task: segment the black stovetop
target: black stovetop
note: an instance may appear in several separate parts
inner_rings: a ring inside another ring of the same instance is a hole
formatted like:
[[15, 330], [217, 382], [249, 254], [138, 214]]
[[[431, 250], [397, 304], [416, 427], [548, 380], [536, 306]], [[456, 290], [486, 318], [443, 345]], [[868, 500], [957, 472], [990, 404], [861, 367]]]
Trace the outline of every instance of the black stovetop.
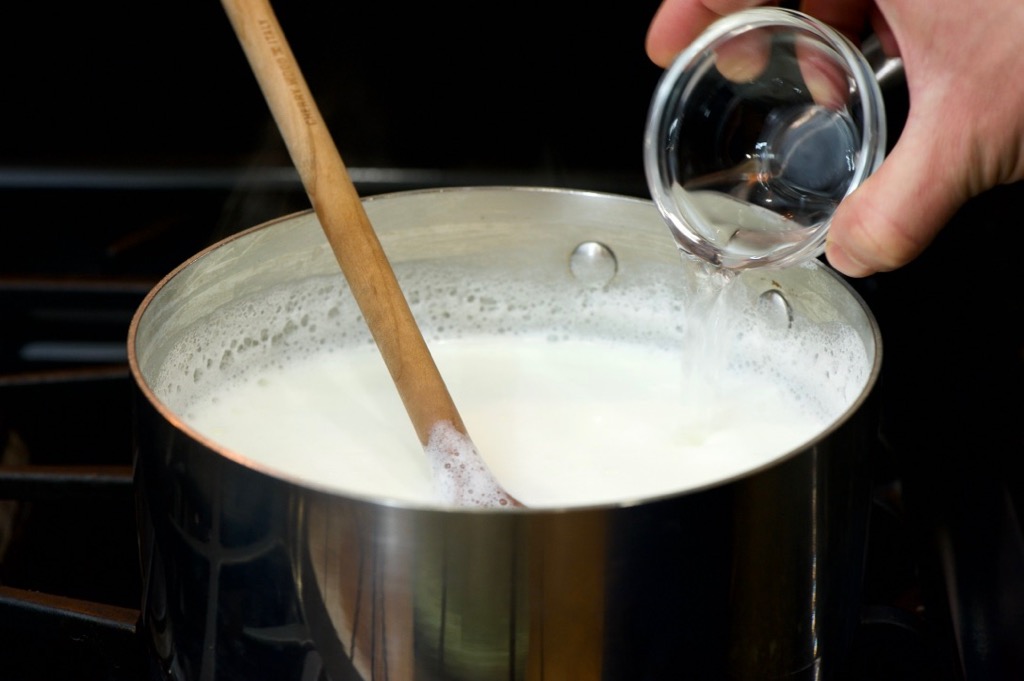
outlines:
[[[162, 276], [200, 249], [240, 229], [308, 207], [240, 50], [217, 3], [114, 3], [53, 9], [45, 3], [13, 3], [4, 12], [10, 30], [0, 47], [13, 104], [0, 108], [0, 203], [0, 496], [0, 679], [142, 679], [148, 674], [136, 627], [141, 590], [131, 488], [130, 380], [124, 358], [128, 322], [141, 299]], [[1013, 226], [1024, 196], [1024, 186], [1013, 184], [972, 200], [921, 259], [900, 271], [852, 282], [879, 319], [884, 343], [875, 499], [871, 515], [862, 621], [844, 681], [910, 679], [981, 681], [1024, 678], [1024, 534], [1024, 478], [1014, 463], [1024, 452], [1024, 298], [1019, 262], [1024, 231]], [[278, 3], [283, 24], [362, 194], [435, 186], [495, 184], [570, 187], [647, 197], [641, 146], [647, 103], [660, 73], [642, 54], [644, 32], [659, 0], [581, 8], [561, 1], [504, 5], [499, 16], [474, 16], [452, 2], [396, 8], [386, 3]], [[355, 19], [362, 28], [338, 41], [338, 28]], [[978, 249], [979, 236], [999, 235], [998, 247]]]
[[[176, 263], [223, 234], [223, 196], [212, 200], [213, 191], [182, 190], [174, 203], [178, 210], [76, 244], [76, 253], [52, 253], [45, 240], [23, 234], [23, 252], [41, 255], [8, 263], [0, 279], [0, 443], [5, 459], [0, 469], [0, 666], [3, 678], [141, 679], [148, 675], [147, 663], [136, 627], [141, 592], [131, 484], [130, 381], [123, 348], [130, 317], [150, 287]], [[976, 300], [971, 312], [992, 322], [983, 337], [949, 328], [950, 306], [963, 297], [955, 288], [924, 294], [946, 245], [940, 244], [935, 256], [903, 272], [854, 283], [878, 316], [884, 337], [883, 406], [875, 465], [876, 490], [870, 523], [862, 621], [842, 681], [924, 678], [945, 681], [1003, 678], [1022, 663], [1013, 643], [1024, 634], [1024, 552], [1018, 515], [1020, 481], [1005, 462], [1021, 441], [1013, 416], [1020, 396], [1020, 368], [1008, 354], [1013, 330], [991, 307], [1006, 302]], [[302, 209], [306, 198], [286, 180], [265, 211]], [[122, 206], [141, 202], [145, 189], [134, 189], [117, 200]], [[82, 190], [77, 206], [103, 201], [102, 192]], [[442, 185], [453, 178], [438, 174], [432, 185]]]

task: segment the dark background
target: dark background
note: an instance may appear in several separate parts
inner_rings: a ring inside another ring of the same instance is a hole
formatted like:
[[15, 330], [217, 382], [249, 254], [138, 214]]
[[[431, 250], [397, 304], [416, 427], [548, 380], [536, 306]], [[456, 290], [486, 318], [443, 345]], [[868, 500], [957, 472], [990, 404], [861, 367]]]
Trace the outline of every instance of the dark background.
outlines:
[[[43, 293], [74, 299], [71, 289], [54, 291], [50, 282], [136, 282], [134, 297], [199, 249], [234, 231], [309, 206], [219, 2], [110, 0], [93, 3], [7, 3], [0, 28], [0, 266], [0, 351], [13, 346], [22, 328], [22, 293], [44, 277]], [[642, 138], [647, 106], [660, 72], [643, 54], [644, 37], [656, 0], [599, 3], [562, 0], [491, 3], [278, 0], [275, 9], [361, 194], [465, 184], [520, 184], [567, 187], [648, 196], [642, 166]], [[925, 255], [902, 270], [852, 282], [878, 317], [884, 339], [879, 479], [897, 481], [926, 604], [960, 618], [952, 627], [962, 633], [958, 653], [969, 678], [1011, 678], [1000, 673], [1024, 668], [1017, 646], [1024, 637], [1024, 541], [1020, 521], [1024, 488], [1018, 460], [1024, 455], [1024, 309], [1021, 276], [1023, 186], [1013, 185], [988, 192], [965, 206]], [[128, 414], [120, 403], [61, 409], [81, 424], [52, 428], [67, 437], [116, 413], [119, 424]], [[131, 310], [120, 303], [111, 338], [120, 344]], [[906, 102], [891, 98], [895, 133]]]
[[[635, 161], [644, 110], [658, 71], [643, 55], [643, 35], [655, 2], [613, 3], [598, 9], [590, 3], [523, 2], [505, 6], [453, 3], [314, 2], [295, 0], [275, 4], [280, 21], [344, 155], [355, 165], [533, 169], [542, 165], [565, 172], [591, 168], [618, 172]], [[168, 164], [247, 159], [270, 143], [265, 108], [219, 3], [197, 1], [132, 3], [113, 1], [102, 3], [64, 3], [56, 11], [45, 5], [12, 8], [5, 21], [6, 107], [3, 152], [6, 160], [33, 163], [59, 161]]]
[[[636, 170], [644, 114], [658, 71], [643, 55], [643, 38], [655, 1], [608, 3], [604, 8], [581, 2], [521, 2], [498, 6], [476, 3], [315, 2], [294, 0], [275, 3], [281, 24], [349, 165], [435, 167], [468, 170], [545, 168], [554, 174], [587, 171], [617, 173]], [[198, 164], [251, 161], [284, 162], [268, 124], [265, 107], [218, 1], [128, 3], [113, 0], [103, 3], [28, 4], [10, 8], [4, 22], [5, 103], [2, 153], [6, 163]]]
[[[88, 249], [89, 236], [115, 242], [129, 230], [121, 213], [134, 214], [135, 227], [161, 218], [186, 234], [216, 227], [221, 234], [306, 206], [275, 127], [219, 2], [194, 0], [142, 2], [111, 1], [94, 3], [17, 3], [6, 10], [0, 56], [5, 71], [0, 112], [0, 207], [6, 215], [4, 232], [22, 251], [2, 250], [0, 268], [21, 269], [28, 251], [46, 244], [39, 258], [69, 258], [62, 248]], [[534, 184], [647, 194], [640, 158], [647, 104], [660, 71], [645, 58], [642, 41], [656, 2], [583, 3], [579, 2], [454, 3], [322, 2], [294, 0], [275, 3], [280, 21], [341, 152], [363, 194], [437, 184]], [[204, 213], [184, 216], [184, 190], [192, 203], [209, 193]], [[124, 270], [137, 269], [124, 252]]]

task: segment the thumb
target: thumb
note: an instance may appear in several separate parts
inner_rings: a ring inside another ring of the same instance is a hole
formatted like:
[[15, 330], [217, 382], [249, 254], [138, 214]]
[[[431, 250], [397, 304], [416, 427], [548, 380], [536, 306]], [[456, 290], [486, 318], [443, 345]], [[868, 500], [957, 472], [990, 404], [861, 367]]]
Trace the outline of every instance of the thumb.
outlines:
[[965, 166], [951, 157], [954, 141], [937, 139], [934, 128], [908, 119], [907, 126], [890, 155], [863, 185], [841, 202], [832, 219], [825, 250], [828, 261], [836, 270], [850, 277], [862, 277], [899, 268], [916, 258], [933, 240], [967, 197], [963, 187], [967, 184], [954, 170]]

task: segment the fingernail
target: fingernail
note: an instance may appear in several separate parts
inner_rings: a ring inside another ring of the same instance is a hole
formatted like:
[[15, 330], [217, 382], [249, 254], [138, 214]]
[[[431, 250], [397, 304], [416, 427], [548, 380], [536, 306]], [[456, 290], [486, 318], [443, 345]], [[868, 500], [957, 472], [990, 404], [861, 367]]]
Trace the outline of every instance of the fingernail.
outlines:
[[845, 103], [848, 93], [845, 88], [845, 81], [838, 72], [834, 64], [823, 61], [819, 55], [803, 55], [800, 65], [805, 84], [814, 102], [825, 107], [835, 109], [841, 108]]
[[731, 81], [739, 83], [752, 81], [763, 73], [768, 63], [771, 44], [767, 35], [759, 31], [754, 31], [749, 33], [744, 33], [717, 47], [715, 51], [715, 62], [716, 68], [722, 76]]

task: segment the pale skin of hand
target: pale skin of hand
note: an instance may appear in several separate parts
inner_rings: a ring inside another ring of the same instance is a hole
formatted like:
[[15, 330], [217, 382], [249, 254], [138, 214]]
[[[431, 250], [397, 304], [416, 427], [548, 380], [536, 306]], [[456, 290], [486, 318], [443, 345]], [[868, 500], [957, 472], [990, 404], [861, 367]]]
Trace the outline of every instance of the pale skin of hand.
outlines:
[[[835, 269], [853, 278], [901, 268], [922, 253], [965, 201], [997, 185], [1024, 180], [1024, 54], [1020, 36], [1024, 34], [1024, 0], [989, 0], [979, 3], [956, 0], [807, 0], [800, 8], [839, 29], [855, 41], [867, 26], [878, 35], [887, 54], [902, 57], [911, 105], [901, 136], [879, 170], [839, 206], [829, 231], [825, 257]], [[659, 66], [668, 66], [672, 58], [716, 18], [743, 8], [767, 3], [746, 0], [663, 0], [649, 27], [646, 46], [648, 56]], [[1007, 229], [1014, 229], [1015, 216], [1007, 216]]]

